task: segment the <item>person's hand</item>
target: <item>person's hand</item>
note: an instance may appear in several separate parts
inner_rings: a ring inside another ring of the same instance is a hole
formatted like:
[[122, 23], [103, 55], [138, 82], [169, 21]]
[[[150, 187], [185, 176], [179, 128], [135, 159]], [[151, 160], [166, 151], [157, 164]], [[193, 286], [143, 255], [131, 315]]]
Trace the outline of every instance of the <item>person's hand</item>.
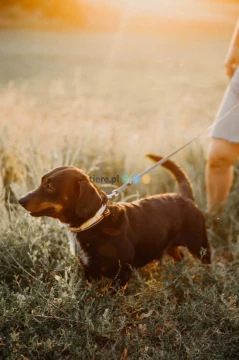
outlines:
[[239, 64], [239, 47], [232, 47], [229, 51], [225, 60], [226, 75], [227, 74], [231, 79], [236, 69]]

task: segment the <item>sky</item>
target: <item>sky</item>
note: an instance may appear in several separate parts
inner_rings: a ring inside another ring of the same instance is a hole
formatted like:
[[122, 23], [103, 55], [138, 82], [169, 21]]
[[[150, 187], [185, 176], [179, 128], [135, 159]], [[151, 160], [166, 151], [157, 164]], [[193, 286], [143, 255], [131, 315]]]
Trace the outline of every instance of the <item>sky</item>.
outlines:
[[[105, 3], [109, 4], [114, 7], [122, 7], [130, 13], [134, 13], [136, 11], [147, 13], [156, 14], [162, 16], [166, 18], [189, 19], [199, 19], [201, 18], [211, 20], [216, 18], [220, 19], [223, 15], [225, 3], [221, 2], [205, 0], [103, 0]], [[236, 4], [230, 3], [226, 5], [228, 9], [234, 11]], [[91, 2], [98, 3], [102, 0], [90, 0]]]
[[203, 0], [116, 0], [118, 1], [112, 0], [106, 0], [106, 2], [107, 2], [114, 6], [120, 6], [118, 5], [131, 7], [133, 10], [137, 10], [145, 12], [155, 12], [163, 14], [169, 14], [167, 15], [178, 13], [183, 13], [186, 11], [188, 11], [188, 7], [193, 8], [197, 7], [197, 3], [201, 5], [202, 1]]

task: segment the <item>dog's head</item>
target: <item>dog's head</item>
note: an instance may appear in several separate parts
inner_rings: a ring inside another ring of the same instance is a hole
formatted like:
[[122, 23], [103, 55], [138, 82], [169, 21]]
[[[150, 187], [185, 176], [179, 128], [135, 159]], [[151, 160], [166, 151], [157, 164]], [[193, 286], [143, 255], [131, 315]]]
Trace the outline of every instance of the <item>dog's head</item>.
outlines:
[[81, 170], [74, 167], [69, 167], [65, 166], [56, 168], [44, 175], [42, 178], [40, 186], [19, 199], [19, 203], [34, 217], [47, 216], [59, 219], [61, 222], [75, 225], [85, 221], [94, 216], [101, 206], [107, 202], [106, 194], [97, 188], [94, 184], [90, 182], [89, 177]]

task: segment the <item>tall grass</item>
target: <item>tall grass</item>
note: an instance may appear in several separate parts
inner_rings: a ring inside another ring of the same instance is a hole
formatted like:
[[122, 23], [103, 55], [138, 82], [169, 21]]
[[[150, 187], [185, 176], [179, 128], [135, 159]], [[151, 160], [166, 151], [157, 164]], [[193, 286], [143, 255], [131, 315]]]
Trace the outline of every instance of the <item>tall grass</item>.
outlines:
[[65, 230], [52, 221], [31, 219], [22, 211], [18, 211], [13, 217], [13, 221], [7, 229], [1, 231], [0, 252], [1, 297], [0, 304], [0, 352], [3, 359], [18, 359], [22, 357], [30, 359], [44, 358], [49, 359], [210, 359], [237, 359], [239, 330], [238, 325], [238, 260], [224, 266], [215, 262], [209, 269], [189, 257], [181, 264], [176, 265], [165, 260], [160, 264], [151, 265], [141, 273], [134, 273], [126, 293], [119, 291], [113, 298], [106, 282], [89, 285], [85, 282], [82, 271], [76, 260], [69, 253]]

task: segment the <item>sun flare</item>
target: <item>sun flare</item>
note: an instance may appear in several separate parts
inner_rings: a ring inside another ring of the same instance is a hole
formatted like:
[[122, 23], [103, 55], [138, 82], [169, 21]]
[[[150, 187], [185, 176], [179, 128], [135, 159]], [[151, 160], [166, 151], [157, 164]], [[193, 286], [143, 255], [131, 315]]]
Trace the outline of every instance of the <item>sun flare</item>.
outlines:
[[[133, 16], [136, 14], [153, 15], [163, 18], [169, 19], [194, 20], [219, 20], [225, 16], [224, 10], [224, 6], [222, 3], [221, 5], [216, 2], [205, 0], [137, 0], [104, 0], [104, 3], [110, 5], [112, 8], [123, 9], [123, 12], [127, 14], [128, 17]], [[234, 12], [235, 11], [234, 7], [236, 5], [232, 3], [227, 6]], [[89, 0], [95, 4], [99, 4], [99, 0]]]

